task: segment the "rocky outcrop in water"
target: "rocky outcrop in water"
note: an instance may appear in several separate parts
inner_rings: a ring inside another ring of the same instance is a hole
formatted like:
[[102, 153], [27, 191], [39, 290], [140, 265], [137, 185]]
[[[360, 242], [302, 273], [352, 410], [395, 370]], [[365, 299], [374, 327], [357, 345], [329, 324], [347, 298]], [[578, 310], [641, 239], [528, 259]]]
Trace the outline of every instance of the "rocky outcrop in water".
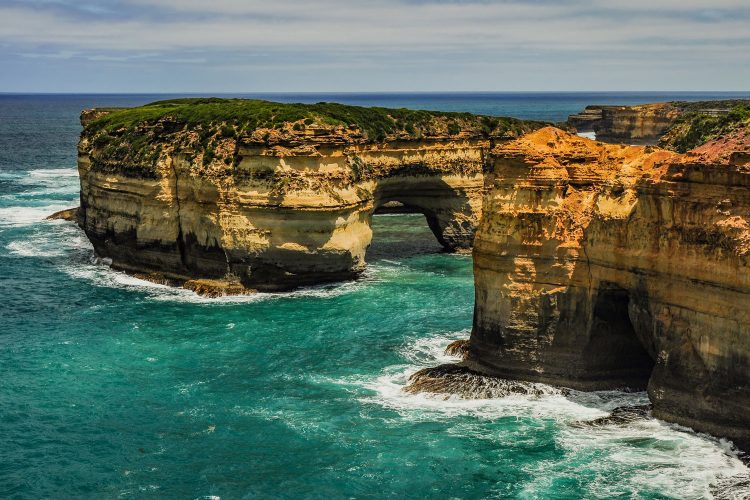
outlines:
[[637, 421], [651, 417], [652, 405], [623, 406], [614, 408], [607, 416], [585, 421], [576, 421], [571, 423], [570, 426], [583, 428], [590, 427], [597, 427], [617, 425], [629, 425]]
[[413, 394], [424, 393], [441, 394], [447, 399], [454, 396], [466, 399], [487, 399], [498, 398], [515, 395], [539, 396], [564, 394], [568, 391], [543, 384], [503, 378], [486, 375], [459, 364], [444, 364], [436, 367], [426, 368], [418, 371], [411, 375], [403, 391]]
[[119, 110], [91, 110], [84, 112], [78, 162], [81, 181], [81, 224], [99, 256], [109, 258], [116, 269], [180, 282], [199, 292], [213, 295], [251, 290], [273, 291], [354, 277], [365, 268], [365, 251], [371, 240], [370, 218], [375, 209], [395, 201], [424, 214], [435, 236], [447, 250], [470, 249], [480, 216], [486, 155], [493, 141], [509, 140], [541, 124], [467, 114], [351, 107], [334, 104], [300, 105], [241, 100], [197, 99], [160, 102], [138, 108]]
[[469, 343], [469, 339], [460, 339], [452, 342], [447, 345], [444, 351], [445, 355], [454, 357], [463, 358], [468, 355]]
[[45, 220], [59, 220], [72, 221], [74, 222], [78, 220], [79, 212], [79, 208], [77, 207], [61, 210], [50, 215]]
[[709, 144], [694, 154], [682, 155], [658, 149], [597, 143], [550, 127], [493, 149], [493, 172], [486, 177], [488, 190], [474, 248], [476, 294], [474, 323], [466, 366], [478, 372], [504, 378], [556, 384], [584, 390], [647, 386], [656, 417], [736, 440], [742, 446], [750, 445], [750, 267], [750, 163], [746, 152], [724, 152], [720, 144]]

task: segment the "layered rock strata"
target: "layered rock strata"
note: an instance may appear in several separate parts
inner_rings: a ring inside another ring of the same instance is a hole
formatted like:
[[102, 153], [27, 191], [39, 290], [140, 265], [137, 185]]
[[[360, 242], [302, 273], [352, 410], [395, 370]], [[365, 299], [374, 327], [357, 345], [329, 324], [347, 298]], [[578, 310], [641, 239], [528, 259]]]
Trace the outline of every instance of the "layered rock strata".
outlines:
[[464, 366], [477, 372], [504, 378], [556, 384], [586, 390], [647, 386], [656, 417], [736, 440], [743, 447], [750, 446], [750, 168], [747, 152], [721, 152], [721, 145], [707, 145], [700, 151], [685, 155], [657, 149], [596, 143], [550, 127], [493, 149], [493, 169], [486, 179], [488, 190], [474, 247], [475, 293], [474, 325]]
[[[655, 145], [659, 143], [666, 148], [684, 152], [710, 139], [711, 128], [721, 133], [725, 122], [735, 121], [732, 115], [750, 108], [750, 100], [720, 100], [714, 101], [682, 102], [684, 101], [647, 104], [631, 106], [607, 106], [595, 105], [587, 106], [582, 112], [569, 117], [567, 124], [581, 132], [595, 132], [598, 140], [608, 142], [647, 145]], [[702, 141], [702, 136], [708, 136]], [[662, 140], [665, 135], [669, 137]]]
[[175, 280], [202, 293], [217, 294], [251, 290], [272, 291], [354, 277], [365, 268], [365, 251], [371, 240], [370, 218], [376, 208], [395, 201], [424, 214], [437, 239], [448, 250], [470, 249], [481, 212], [486, 154], [494, 140], [508, 140], [540, 125], [513, 120], [458, 114], [360, 108], [325, 104], [306, 106], [251, 101], [214, 100], [170, 101], [127, 110], [96, 110], [84, 112], [78, 164], [81, 181], [80, 223], [100, 256], [112, 259], [112, 267], [146, 276], [153, 273], [158, 279]]
[[594, 131], [598, 140], [610, 142], [622, 142], [634, 144], [655, 144], [674, 122], [679, 115], [679, 109], [670, 103], [659, 103], [634, 106], [587, 106], [583, 112], [569, 117], [568, 123], [580, 131]]

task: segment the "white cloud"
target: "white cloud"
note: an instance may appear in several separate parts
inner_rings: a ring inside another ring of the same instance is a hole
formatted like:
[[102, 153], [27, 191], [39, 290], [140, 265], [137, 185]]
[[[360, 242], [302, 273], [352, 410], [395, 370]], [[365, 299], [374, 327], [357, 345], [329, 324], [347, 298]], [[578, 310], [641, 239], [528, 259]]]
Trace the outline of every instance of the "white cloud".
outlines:
[[6, 56], [14, 53], [29, 61], [37, 59], [83, 61], [105, 65], [149, 64], [158, 61], [166, 65], [204, 65], [232, 73], [242, 69], [287, 75], [319, 69], [319, 79], [334, 82], [347, 69], [371, 73], [387, 66], [402, 81], [420, 81], [440, 75], [451, 81], [461, 78], [456, 69], [492, 72], [502, 89], [506, 72], [546, 73], [551, 87], [563, 71], [567, 80], [600, 81], [610, 77], [614, 89], [623, 72], [612, 70], [618, 66], [634, 73], [633, 78], [662, 79], [666, 82], [713, 67], [713, 78], [737, 75], [724, 85], [734, 89], [744, 84], [750, 62], [750, 7], [745, 0], [558, 0], [447, 1], [443, 0], [276, 0], [122, 0], [108, 3], [106, 9], [72, 8], [66, 0], [0, 4], [0, 43]]
[[[80, 19], [38, 9], [0, 8], [0, 39], [6, 43], [53, 44], [64, 50], [116, 50], [137, 51], [191, 49], [229, 49], [244, 50], [258, 48], [303, 49], [320, 48], [339, 50], [418, 48], [438, 50], [470, 50], [477, 48], [504, 50], [632, 50], [649, 39], [676, 46], [699, 41], [708, 45], [747, 40], [747, 21], [741, 18], [727, 20], [721, 23], [705, 23], [698, 19], [667, 19], [655, 16], [630, 19], [627, 15], [608, 17], [585, 14], [571, 16], [564, 5], [504, 3], [470, 3], [408, 4], [392, 1], [377, 2], [356, 7], [340, 0], [324, 0], [320, 2], [284, 1], [280, 7], [264, 2], [224, 0], [210, 4], [213, 9], [234, 14], [196, 18], [178, 16], [167, 18], [131, 17], [125, 20], [109, 17]], [[198, 9], [205, 1], [148, 0], [147, 4]]]

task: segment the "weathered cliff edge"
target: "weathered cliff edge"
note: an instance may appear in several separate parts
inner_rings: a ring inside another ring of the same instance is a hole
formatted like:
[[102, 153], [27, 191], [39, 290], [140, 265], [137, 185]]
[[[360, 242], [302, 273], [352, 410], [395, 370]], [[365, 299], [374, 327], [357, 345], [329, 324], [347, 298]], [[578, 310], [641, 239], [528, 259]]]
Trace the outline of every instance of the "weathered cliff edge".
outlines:
[[[594, 105], [588, 106], [580, 113], [570, 116], [567, 124], [581, 132], [595, 132], [598, 140], [608, 142], [620, 142], [629, 144], [652, 145], [659, 143], [663, 147], [681, 152], [685, 152], [713, 138], [710, 133], [702, 134], [699, 130], [725, 132], [722, 128], [723, 122], [732, 122], [736, 117], [731, 114], [749, 107], [750, 100], [718, 100], [712, 101], [685, 102], [680, 101], [629, 106], [608, 106]], [[665, 135], [670, 136], [662, 140]]]
[[658, 149], [597, 143], [548, 127], [492, 150], [493, 168], [486, 178], [488, 189], [473, 251], [476, 288], [474, 324], [464, 366], [481, 373], [511, 379], [550, 383], [586, 390], [647, 386], [656, 417], [735, 440], [744, 449], [750, 447], [750, 227], [750, 142], [737, 151], [738, 142], [715, 141], [686, 156]]
[[370, 217], [377, 207], [396, 200], [425, 215], [432, 231], [446, 250], [469, 249], [480, 217], [487, 153], [494, 141], [507, 141], [543, 124], [467, 114], [351, 107], [334, 104], [300, 105], [241, 100], [197, 99], [160, 102], [134, 109], [84, 111], [78, 161], [82, 189], [79, 221], [99, 256], [109, 258], [113, 267], [153, 279], [173, 281], [205, 294], [243, 293], [252, 290], [272, 291], [354, 277], [365, 268], [365, 251], [371, 240]]
[[610, 142], [624, 142], [634, 144], [655, 144], [674, 122], [680, 114], [679, 108], [670, 103], [658, 103], [635, 106], [587, 106], [583, 112], [569, 117], [568, 123], [582, 132], [594, 131], [598, 140]]

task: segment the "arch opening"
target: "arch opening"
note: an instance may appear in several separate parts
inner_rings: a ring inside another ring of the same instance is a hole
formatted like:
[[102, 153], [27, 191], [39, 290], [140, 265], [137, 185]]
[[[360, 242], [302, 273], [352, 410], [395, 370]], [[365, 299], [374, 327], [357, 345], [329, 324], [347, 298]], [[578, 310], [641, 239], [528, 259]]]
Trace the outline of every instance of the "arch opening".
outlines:
[[450, 252], [468, 250], [472, 247], [474, 236], [481, 214], [481, 193], [458, 188], [450, 185], [439, 177], [405, 177], [386, 179], [380, 182], [374, 193], [374, 215], [390, 213], [403, 214], [422, 214], [434, 236], [443, 249]]
[[366, 251], [366, 260], [370, 265], [382, 260], [401, 259], [430, 254], [437, 254], [445, 251], [444, 247], [437, 241], [434, 234], [427, 223], [424, 214], [420, 211], [415, 210], [411, 211], [387, 212], [374, 212], [370, 219], [370, 226], [372, 230], [372, 240]]

